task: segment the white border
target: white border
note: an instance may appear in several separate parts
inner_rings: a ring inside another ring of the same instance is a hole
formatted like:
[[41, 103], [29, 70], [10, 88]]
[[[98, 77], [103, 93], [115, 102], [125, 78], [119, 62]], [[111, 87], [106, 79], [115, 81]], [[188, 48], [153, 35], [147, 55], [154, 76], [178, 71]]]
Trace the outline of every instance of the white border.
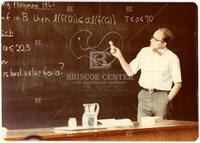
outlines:
[[[161, 2], [165, 3], [166, 2], [179, 2], [177, 3], [186, 2], [192, 2], [196, 4], [198, 9], [198, 18], [199, 16], [199, 12], [200, 0], [170, 0], [166, 1], [156, 0], [124, 0], [125, 1], [121, 0], [57, 0], [43, 0], [41, 1], [46, 1], [51, 2], [49, 1], [56, 2], [123, 2], [121, 3], [130, 2]], [[1, 77], [0, 86], [0, 92], [1, 96], [0, 97], [0, 142], [7, 142], [1, 138], [2, 126], [2, 70], [0, 65], [0, 79]], [[198, 71], [200, 71], [199, 64], [199, 41], [200, 37], [199, 26], [199, 17], [198, 20], [198, 41], [197, 45], [198, 49]], [[199, 98], [199, 80], [200, 78], [198, 73], [198, 111], [200, 111], [199, 106], [200, 101]], [[11, 2], [14, 1], [27, 1], [25, 2], [29, 1], [34, 2], [38, 1], [39, 3], [39, 0], [11, 0]], [[0, 6], [2, 6], [3, 3], [7, 1], [5, 0], [0, 0]], [[198, 139], [194, 142], [199, 142], [200, 138], [199, 136]], [[198, 119], [200, 119], [200, 115], [198, 113]], [[0, 60], [1, 58], [1, 50], [0, 52]], [[1, 26], [1, 19], [0, 21], [0, 28]], [[79, 141], [78, 141], [78, 143], [84, 143]], [[2, 8], [1, 8], [0, 13], [1, 16], [1, 12]], [[1, 48], [1, 44], [0, 42], [0, 46]], [[199, 132], [200, 134], [200, 130], [199, 128]], [[15, 141], [10, 141], [13, 142]], [[43, 142], [45, 142], [44, 140]]]

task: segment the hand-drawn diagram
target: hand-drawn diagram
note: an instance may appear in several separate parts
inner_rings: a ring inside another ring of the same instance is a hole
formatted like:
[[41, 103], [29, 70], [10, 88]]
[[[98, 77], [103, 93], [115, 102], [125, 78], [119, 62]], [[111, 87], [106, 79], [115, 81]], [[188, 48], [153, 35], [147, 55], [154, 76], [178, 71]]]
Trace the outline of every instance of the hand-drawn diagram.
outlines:
[[[95, 41], [93, 37], [91, 36], [95, 36], [91, 31], [87, 30], [80, 30], [73, 35], [70, 41], [69, 45], [71, 52], [75, 58], [79, 60], [86, 57], [89, 58], [90, 62], [90, 68], [96, 69], [99, 68], [107, 68], [117, 59], [110, 54], [110, 50], [109, 41], [112, 41], [115, 46], [122, 50], [123, 48], [123, 40], [121, 35], [117, 32], [113, 31], [109, 32], [102, 37], [100, 41]], [[92, 43], [96, 46], [91, 46], [91, 44]]]

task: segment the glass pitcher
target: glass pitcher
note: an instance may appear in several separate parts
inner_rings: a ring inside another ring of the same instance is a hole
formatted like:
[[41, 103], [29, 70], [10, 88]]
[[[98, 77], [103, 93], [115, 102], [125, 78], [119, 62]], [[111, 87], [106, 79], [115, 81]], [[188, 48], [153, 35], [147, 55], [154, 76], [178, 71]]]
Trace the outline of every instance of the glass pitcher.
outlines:
[[88, 128], [92, 128], [97, 126], [97, 118], [99, 111], [99, 104], [97, 103], [86, 103], [88, 104], [83, 104], [84, 108], [84, 112], [82, 118], [82, 123], [83, 127]]

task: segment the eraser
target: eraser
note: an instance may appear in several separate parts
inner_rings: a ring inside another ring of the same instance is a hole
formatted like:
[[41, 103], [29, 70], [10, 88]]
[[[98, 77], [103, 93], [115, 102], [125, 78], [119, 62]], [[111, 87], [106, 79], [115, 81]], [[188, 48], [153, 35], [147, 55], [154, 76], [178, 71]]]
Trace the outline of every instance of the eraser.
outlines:
[[142, 117], [141, 120], [141, 125], [144, 126], [155, 126], [156, 124], [157, 123], [162, 120], [162, 117], [158, 117], [146, 116], [147, 117]]

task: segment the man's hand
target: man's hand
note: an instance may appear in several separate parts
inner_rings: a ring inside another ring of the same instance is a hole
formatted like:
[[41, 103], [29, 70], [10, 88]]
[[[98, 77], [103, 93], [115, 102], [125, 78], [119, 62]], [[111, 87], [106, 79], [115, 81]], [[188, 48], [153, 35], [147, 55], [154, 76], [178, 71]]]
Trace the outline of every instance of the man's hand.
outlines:
[[171, 101], [177, 94], [182, 86], [182, 83], [180, 82], [178, 83], [174, 83], [174, 85], [171, 90], [168, 96], [169, 101]]
[[110, 47], [110, 51], [113, 56], [117, 58], [118, 58], [119, 61], [122, 67], [128, 76], [132, 76], [134, 74], [130, 66], [125, 60], [119, 48], [118, 48], [114, 46], [112, 41], [109, 42]]
[[110, 53], [115, 57], [119, 59], [122, 55], [120, 50], [118, 50], [120, 49], [114, 46], [112, 41], [109, 42], [110, 48]]

